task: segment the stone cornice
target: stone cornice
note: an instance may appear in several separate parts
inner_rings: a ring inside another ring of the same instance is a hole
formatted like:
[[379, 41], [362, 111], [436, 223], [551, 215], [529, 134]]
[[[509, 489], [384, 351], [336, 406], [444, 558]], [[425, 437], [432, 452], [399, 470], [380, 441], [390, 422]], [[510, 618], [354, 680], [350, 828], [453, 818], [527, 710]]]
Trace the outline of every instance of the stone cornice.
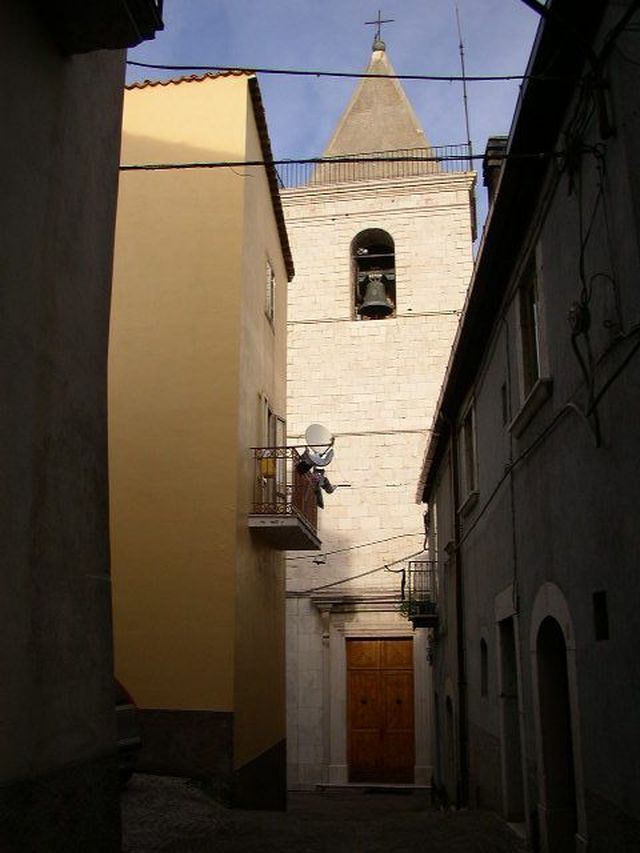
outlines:
[[416, 177], [392, 179], [386, 178], [379, 181], [367, 181], [328, 185], [308, 186], [280, 190], [281, 199], [285, 211], [300, 206], [309, 204], [342, 201], [349, 203], [359, 200], [371, 201], [372, 197], [378, 198], [392, 196], [396, 198], [418, 194], [433, 195], [448, 191], [471, 190], [476, 182], [476, 172], [458, 172]]

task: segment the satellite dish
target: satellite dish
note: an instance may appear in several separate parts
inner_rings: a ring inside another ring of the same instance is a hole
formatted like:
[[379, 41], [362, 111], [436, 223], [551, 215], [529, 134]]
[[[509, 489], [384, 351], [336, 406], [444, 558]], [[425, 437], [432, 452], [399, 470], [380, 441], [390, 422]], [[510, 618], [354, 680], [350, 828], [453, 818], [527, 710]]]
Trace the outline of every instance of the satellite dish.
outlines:
[[325, 467], [330, 464], [334, 457], [334, 449], [330, 447], [321, 453], [314, 451], [307, 447], [302, 458], [307, 459], [316, 467]]
[[312, 424], [305, 430], [305, 440], [308, 447], [314, 450], [322, 450], [333, 445], [334, 441], [334, 436], [327, 428], [320, 424]]

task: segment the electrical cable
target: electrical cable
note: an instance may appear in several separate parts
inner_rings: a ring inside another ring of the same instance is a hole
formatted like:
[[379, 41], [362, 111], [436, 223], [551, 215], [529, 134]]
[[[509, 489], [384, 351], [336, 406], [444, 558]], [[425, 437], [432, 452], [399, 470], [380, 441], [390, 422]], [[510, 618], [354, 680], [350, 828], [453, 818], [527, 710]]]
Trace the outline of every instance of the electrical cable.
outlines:
[[[605, 382], [596, 395], [594, 396], [593, 405], [597, 406], [602, 398], [608, 390], [611, 385], [616, 381], [633, 357], [640, 349], [640, 339], [631, 349], [610, 377]], [[625, 338], [629, 336], [626, 334]]]
[[414, 557], [421, 555], [424, 552], [421, 550], [386, 563], [373, 569], [326, 584], [314, 587], [304, 590], [296, 590], [286, 593], [291, 597], [301, 597], [346, 583], [388, 569], [389, 566], [397, 564], [401, 562], [407, 561]]
[[293, 556], [287, 556], [285, 560], [290, 560], [309, 559], [321, 556], [325, 557], [374, 545], [381, 544], [401, 538], [423, 535], [420, 533], [405, 533], [383, 539], [362, 543], [328, 552], [322, 552], [314, 554], [299, 555]]
[[[306, 165], [327, 165], [342, 164], [411, 162], [424, 163], [456, 162], [462, 160], [484, 160], [484, 153], [464, 157], [451, 155], [419, 156], [400, 155], [396, 156], [375, 156], [359, 155], [351, 157], [327, 158], [318, 157], [304, 158], [291, 158], [267, 160], [223, 161], [212, 161], [176, 163], [120, 164], [120, 171], [157, 171], [224, 168], [237, 168], [253, 166], [260, 167], [270, 167], [289, 164]], [[538, 161], [565, 156], [559, 152], [533, 152], [523, 153], [496, 154], [495, 159], [515, 161], [534, 160]]]
[[[432, 311], [396, 313], [395, 318], [407, 319], [442, 316], [460, 316], [462, 313], [462, 309], [447, 309], [443, 310], [436, 310]], [[295, 320], [287, 320], [287, 326], [308, 325], [315, 325], [340, 322], [353, 323], [353, 317], [329, 317], [327, 318]]]
[[361, 72], [324, 71], [305, 69], [255, 68], [239, 66], [196, 65], [176, 65], [145, 63], [129, 60], [126, 65], [155, 70], [230, 73], [239, 72], [269, 75], [341, 78], [358, 79], [388, 79], [439, 82], [498, 82], [521, 81], [531, 79], [555, 82], [566, 79], [558, 76], [547, 76], [520, 74], [498, 75], [435, 75], [413, 74], [384, 74]]

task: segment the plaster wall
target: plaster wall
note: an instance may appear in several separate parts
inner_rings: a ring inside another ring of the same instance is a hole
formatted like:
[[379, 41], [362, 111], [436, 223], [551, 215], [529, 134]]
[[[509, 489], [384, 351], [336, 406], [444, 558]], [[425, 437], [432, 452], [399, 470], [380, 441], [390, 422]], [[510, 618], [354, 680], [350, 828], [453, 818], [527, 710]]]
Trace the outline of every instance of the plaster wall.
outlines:
[[[243, 185], [232, 172], [211, 170], [202, 172], [124, 173], [120, 185], [110, 347], [110, 471], [116, 670], [142, 708], [232, 711], [234, 703], [235, 588], [238, 468], [228, 462], [237, 458], [242, 247], [244, 207]], [[247, 107], [246, 78], [170, 84], [126, 90], [122, 162], [181, 162], [243, 156]], [[226, 114], [224, 124], [215, 117]]]
[[[388, 617], [397, 617], [398, 629], [407, 627], [395, 612], [399, 604], [400, 576], [383, 570], [386, 563], [400, 569], [408, 555], [421, 553], [424, 537], [422, 511], [415, 503], [415, 460], [421, 458], [472, 267], [468, 194], [474, 177], [467, 173], [327, 187], [303, 188], [283, 192], [283, 204], [296, 265], [296, 276], [290, 288], [288, 342], [288, 443], [301, 444], [308, 423], [323, 422], [336, 435], [336, 455], [327, 475], [338, 490], [325, 498], [325, 508], [319, 511], [319, 532], [326, 558], [322, 565], [313, 564], [313, 555], [289, 554], [286, 589], [293, 595], [340, 581], [334, 592], [387, 596]], [[317, 720], [326, 719], [336, 686], [322, 682], [313, 663], [321, 646], [320, 623], [303, 596], [289, 605], [289, 695], [288, 732], [292, 742], [289, 783], [303, 787], [331, 777], [329, 753], [319, 753]], [[351, 243], [358, 233], [371, 227], [388, 231], [395, 243], [397, 316], [371, 323], [353, 318]], [[331, 737], [344, 737], [345, 715], [335, 707], [331, 712]], [[367, 612], [358, 614], [362, 631], [375, 623]]]
[[[232, 169], [126, 173], [121, 184], [110, 362], [112, 515], [117, 669], [144, 710], [145, 739], [144, 766], [153, 771], [205, 776], [219, 786], [219, 795], [241, 804], [280, 807], [284, 800], [285, 700], [284, 668], [284, 556], [251, 537], [246, 518], [252, 509], [255, 472], [252, 448], [265, 444], [265, 403], [280, 417], [285, 416], [287, 270], [266, 170], [257, 167], [240, 176]], [[126, 93], [123, 159], [129, 163], [262, 159], [264, 155], [249, 76], [223, 75], [129, 88]], [[276, 274], [274, 317], [266, 315], [267, 259]]]
[[0, 294], [0, 445], [2, 449], [2, 486], [0, 536], [2, 553], [0, 691], [0, 811], [3, 816], [3, 841], [11, 848], [43, 849], [62, 820], [66, 820], [65, 843], [78, 849], [119, 850], [113, 709], [106, 442], [106, 357], [124, 58], [122, 51], [62, 58], [34, 6], [11, 1], [6, 6], [0, 37], [4, 67], [13, 79], [1, 98], [4, 128], [0, 144], [4, 183], [0, 200], [2, 279]]
[[[260, 543], [259, 538], [251, 536], [247, 522], [253, 499], [255, 469], [250, 448], [265, 445], [262, 401], [266, 398], [273, 412], [284, 419], [286, 412], [286, 346], [287, 276], [265, 171], [254, 167], [246, 178], [234, 178], [244, 186], [244, 239], [243, 243], [238, 391], [238, 416], [236, 453], [238, 476], [238, 499], [235, 522], [236, 548], [236, 602], [234, 707], [235, 767], [242, 766], [285, 739], [285, 605], [284, 554]], [[258, 160], [263, 157], [251, 102], [247, 100], [247, 159]], [[272, 321], [266, 314], [266, 268], [267, 258], [275, 273], [275, 305]]]

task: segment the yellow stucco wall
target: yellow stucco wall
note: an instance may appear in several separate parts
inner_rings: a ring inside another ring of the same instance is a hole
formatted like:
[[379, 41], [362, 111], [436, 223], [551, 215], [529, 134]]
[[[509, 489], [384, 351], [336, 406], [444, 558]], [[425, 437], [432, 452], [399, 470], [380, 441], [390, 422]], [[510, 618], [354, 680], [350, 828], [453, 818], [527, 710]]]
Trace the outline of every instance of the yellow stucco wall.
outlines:
[[[142, 707], [233, 710], [236, 492], [237, 488], [236, 451], [238, 428], [238, 362], [243, 213], [242, 180], [228, 170], [122, 173], [120, 185], [110, 343], [109, 420], [112, 558], [116, 671]], [[125, 95], [122, 163], [242, 159], [246, 120], [247, 78], [229, 78], [128, 90]]]
[[[287, 275], [265, 170], [260, 168], [127, 173], [121, 176], [110, 350], [110, 481], [116, 672], [143, 708], [231, 710], [234, 714], [234, 765], [237, 769], [285, 739], [284, 555], [263, 545], [247, 528], [255, 481], [251, 448], [265, 443], [259, 400], [267, 398], [274, 413], [285, 417]], [[246, 76], [132, 89], [126, 92], [122, 163], [263, 159]], [[273, 323], [265, 313], [266, 262], [268, 257], [276, 273], [276, 303]]]
[[[242, 295], [243, 308], [240, 331], [240, 407], [242, 415], [238, 423], [238, 447], [237, 588], [235, 706], [235, 766], [241, 766], [285, 738], [286, 727], [284, 554], [259, 544], [247, 529], [247, 515], [253, 495], [253, 471], [246, 447], [264, 444], [258, 402], [260, 394], [267, 398], [274, 413], [284, 418], [286, 411], [286, 337], [287, 277], [264, 169], [252, 169], [245, 181], [244, 225], [246, 236], [243, 254]], [[274, 269], [276, 279], [274, 323], [265, 315], [265, 292], [267, 255]], [[247, 159], [261, 159], [260, 144], [252, 109], [248, 103], [247, 120]]]

